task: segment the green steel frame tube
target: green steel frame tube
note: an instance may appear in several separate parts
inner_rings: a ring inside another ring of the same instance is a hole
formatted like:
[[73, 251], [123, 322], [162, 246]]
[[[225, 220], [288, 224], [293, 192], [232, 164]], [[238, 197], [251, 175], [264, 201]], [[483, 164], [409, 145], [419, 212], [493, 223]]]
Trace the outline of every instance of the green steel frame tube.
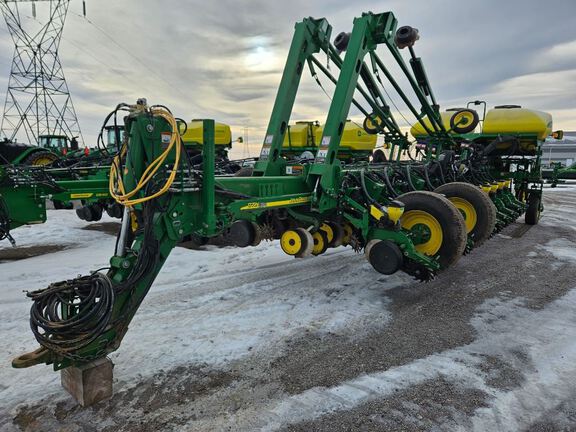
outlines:
[[215, 121], [211, 119], [207, 120], [203, 120], [203, 172], [202, 195], [204, 222], [207, 233], [211, 234], [215, 233], [215, 172], [215, 142], [214, 138], [215, 128]]

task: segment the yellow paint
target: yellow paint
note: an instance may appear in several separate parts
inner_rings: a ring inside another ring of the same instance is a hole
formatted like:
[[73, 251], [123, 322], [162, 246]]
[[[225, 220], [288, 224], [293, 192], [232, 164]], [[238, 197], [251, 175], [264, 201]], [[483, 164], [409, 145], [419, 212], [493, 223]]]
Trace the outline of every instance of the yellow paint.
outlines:
[[[318, 147], [321, 143], [323, 131], [323, 126], [315, 122], [302, 121], [290, 126], [286, 133], [283, 143], [283, 147], [286, 148], [290, 146], [295, 148], [310, 147]], [[370, 151], [375, 148], [377, 141], [377, 135], [370, 135], [364, 130], [362, 126], [348, 120], [345, 125], [340, 144], [340, 148], [345, 148], [357, 151]]]
[[543, 140], [552, 133], [552, 117], [549, 113], [540, 111], [521, 108], [511, 108], [507, 109], [490, 109], [486, 114], [483, 126], [483, 133], [489, 134], [504, 133], [532, 133], [537, 135], [538, 139]]
[[386, 214], [383, 212], [375, 206], [371, 204], [370, 208], [370, 212], [371, 216], [375, 218], [377, 220], [379, 220]]
[[70, 194], [70, 198], [73, 199], [80, 199], [89, 198], [93, 196], [95, 194], [91, 193], [73, 193], [75, 194]]
[[[203, 135], [203, 124], [202, 120], [193, 120], [187, 124], [187, 130], [181, 137], [182, 143], [194, 143], [202, 145], [204, 140]], [[229, 125], [216, 122], [214, 131], [215, 135], [215, 146], [224, 145], [231, 145], [231, 129]]]
[[400, 207], [390, 206], [387, 209], [389, 219], [394, 223], [398, 222], [402, 216], [404, 212], [404, 207]]
[[311, 197], [307, 196], [308, 197], [301, 197], [269, 202], [253, 202], [249, 203], [241, 208], [240, 210], [253, 210], [265, 208], [286, 206], [291, 205], [306, 203], [311, 201]]

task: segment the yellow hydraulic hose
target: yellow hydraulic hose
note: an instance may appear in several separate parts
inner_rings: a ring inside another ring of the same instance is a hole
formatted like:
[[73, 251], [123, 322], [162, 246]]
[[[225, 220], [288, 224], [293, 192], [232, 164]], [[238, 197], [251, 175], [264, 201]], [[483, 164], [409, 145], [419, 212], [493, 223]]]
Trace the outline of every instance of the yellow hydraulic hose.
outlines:
[[[176, 120], [171, 113], [164, 109], [160, 108], [152, 108], [152, 114], [163, 118], [168, 122], [172, 129], [170, 142], [164, 152], [149, 165], [144, 172], [133, 190], [126, 192], [122, 179], [122, 175], [119, 175], [118, 170], [120, 159], [126, 154], [127, 149], [125, 144], [121, 152], [115, 157], [110, 170], [109, 187], [110, 195], [119, 203], [125, 206], [133, 206], [150, 200], [158, 197], [165, 193], [170, 187], [174, 181], [177, 173], [177, 168], [179, 164], [181, 148], [181, 141]], [[151, 195], [138, 198], [131, 198], [144, 188], [157, 172], [164, 162], [170, 152], [175, 146], [175, 157], [174, 166], [163, 187], [158, 191]], [[118, 195], [117, 191], [121, 192]]]

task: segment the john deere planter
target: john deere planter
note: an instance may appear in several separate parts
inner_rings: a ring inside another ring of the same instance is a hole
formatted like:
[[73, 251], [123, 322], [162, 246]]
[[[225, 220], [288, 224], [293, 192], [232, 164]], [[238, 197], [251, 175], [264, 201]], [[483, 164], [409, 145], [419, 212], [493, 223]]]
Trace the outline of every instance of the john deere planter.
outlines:
[[[297, 24], [258, 161], [249, 177], [216, 175], [215, 121], [202, 120], [202, 167], [192, 165], [186, 154], [177, 120], [164, 106], [148, 106], [145, 100], [126, 107], [125, 128], [129, 133], [109, 172], [109, 194], [123, 209], [122, 227], [108, 271], [52, 284], [48, 288], [27, 294], [32, 299], [31, 326], [40, 348], [13, 360], [13, 367], [26, 367], [41, 363], [53, 364], [55, 369], [86, 363], [118, 349], [130, 322], [175, 245], [188, 236], [208, 238], [227, 233], [240, 248], [277, 238], [284, 252], [298, 258], [322, 255], [328, 248], [346, 245], [364, 254], [376, 271], [388, 275], [401, 271], [425, 282], [457, 262], [470, 242], [482, 244], [493, 231], [497, 215], [493, 202], [509, 210], [517, 201], [508, 201], [505, 181], [497, 184], [492, 202], [480, 186], [465, 181], [457, 162], [442, 151], [419, 162], [405, 162], [393, 155], [407, 151], [411, 144], [392, 116], [381, 89], [380, 73], [407, 100], [375, 51], [383, 44], [410, 82], [423, 108], [413, 113], [422, 125], [427, 116], [435, 127], [427, 128], [430, 143], [425, 146], [427, 155], [435, 145], [439, 150], [455, 144], [451, 132], [443, 126], [420, 59], [414, 56], [413, 45], [418, 38], [417, 30], [406, 27], [398, 29], [395, 17], [390, 12], [378, 14], [366, 13], [355, 19], [352, 33], [339, 35], [331, 43], [331, 27], [325, 19], [307, 18]], [[307, 68], [316, 79], [318, 70], [336, 85], [326, 120], [315, 141], [314, 157], [306, 160], [284, 153], [288, 125], [302, 74]], [[338, 156], [352, 104], [366, 116], [364, 127], [368, 134], [382, 134], [393, 153], [392, 162], [369, 163], [365, 159], [344, 164]], [[411, 73], [398, 50], [406, 46], [411, 54]], [[340, 70], [336, 79], [325, 66], [324, 55], [328, 56], [332, 70]], [[492, 175], [479, 169], [475, 175]], [[362, 104], [355, 98], [361, 94]]]

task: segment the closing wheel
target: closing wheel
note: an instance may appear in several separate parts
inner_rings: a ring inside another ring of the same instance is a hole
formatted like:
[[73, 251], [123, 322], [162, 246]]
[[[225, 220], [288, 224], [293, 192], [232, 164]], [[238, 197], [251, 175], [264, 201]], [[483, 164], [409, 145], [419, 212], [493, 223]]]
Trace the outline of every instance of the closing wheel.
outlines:
[[445, 269], [457, 262], [464, 252], [467, 239], [465, 222], [461, 214], [448, 199], [436, 193], [424, 191], [414, 191], [399, 196], [397, 200], [404, 203], [405, 207], [404, 213], [400, 220], [402, 228], [410, 232], [411, 237], [417, 251], [437, 259], [441, 269]]
[[231, 226], [229, 230], [228, 237], [233, 244], [238, 247], [246, 247], [252, 245], [255, 239], [256, 235], [256, 231], [255, 226], [252, 222], [245, 220], [239, 220], [234, 222]]
[[369, 241], [365, 249], [365, 256], [374, 269], [380, 273], [387, 275], [391, 275], [400, 269], [403, 263], [403, 254], [399, 247], [394, 243], [388, 240], [372, 239], [374, 240]]
[[353, 229], [352, 225], [348, 222], [345, 222], [342, 227], [343, 231], [343, 234], [342, 245], [346, 246], [349, 245], [353, 234]]
[[489, 239], [495, 229], [497, 212], [496, 207], [490, 199], [487, 193], [483, 192], [479, 187], [468, 183], [458, 182], [453, 182], [442, 185], [433, 192], [444, 195], [460, 212], [464, 218], [467, 234], [473, 241], [475, 246], [479, 246]]
[[333, 222], [329, 222], [328, 224], [331, 228], [333, 232], [334, 233], [333, 238], [329, 245], [329, 247], [335, 248], [340, 246], [343, 245], [344, 236], [345, 234], [344, 229], [340, 224]]
[[281, 248], [286, 254], [297, 257], [303, 257], [311, 255], [314, 242], [312, 236], [309, 232], [301, 228], [298, 228], [294, 230], [286, 230], [282, 235], [280, 239]]
[[328, 247], [329, 242], [326, 232], [322, 230], [318, 230], [312, 234], [313, 241], [313, 245], [312, 254], [316, 256], [325, 253]]
[[322, 223], [319, 228], [319, 230], [323, 231], [326, 235], [329, 246], [331, 244], [334, 238], [334, 232], [333, 228], [330, 224], [326, 223]]
[[479, 122], [479, 118], [478, 114], [475, 110], [467, 109], [460, 109], [453, 114], [450, 119], [450, 129], [457, 133], [462, 134], [471, 132], [475, 129]]
[[540, 219], [541, 213], [541, 199], [539, 195], [533, 193], [529, 195], [528, 202], [528, 206], [526, 210], [525, 217], [525, 223], [528, 225], [537, 225]]

